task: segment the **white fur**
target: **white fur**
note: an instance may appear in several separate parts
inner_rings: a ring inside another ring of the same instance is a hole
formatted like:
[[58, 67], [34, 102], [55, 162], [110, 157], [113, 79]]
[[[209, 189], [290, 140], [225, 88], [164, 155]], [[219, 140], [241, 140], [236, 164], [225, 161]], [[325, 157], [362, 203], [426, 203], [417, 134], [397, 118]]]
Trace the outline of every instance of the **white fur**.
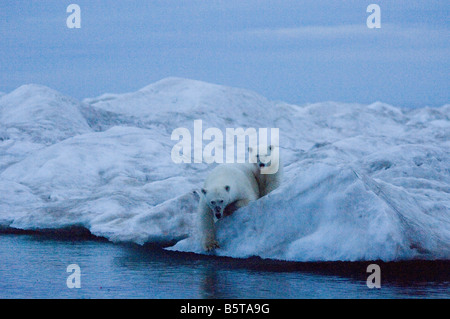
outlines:
[[222, 164], [213, 169], [207, 177], [200, 193], [199, 212], [199, 225], [201, 238], [204, 249], [208, 251], [219, 247], [216, 237], [214, 218], [215, 214], [219, 218], [231, 213], [235, 210], [246, 205], [251, 201], [259, 198], [259, 189], [257, 181], [252, 171], [252, 168], [244, 164]]
[[[277, 188], [280, 184], [282, 176], [282, 164], [280, 159], [279, 148], [274, 145], [259, 145], [257, 150], [249, 147], [249, 157], [253, 172], [258, 182], [260, 198], [268, 194]], [[264, 167], [260, 167], [260, 165], [264, 165]]]

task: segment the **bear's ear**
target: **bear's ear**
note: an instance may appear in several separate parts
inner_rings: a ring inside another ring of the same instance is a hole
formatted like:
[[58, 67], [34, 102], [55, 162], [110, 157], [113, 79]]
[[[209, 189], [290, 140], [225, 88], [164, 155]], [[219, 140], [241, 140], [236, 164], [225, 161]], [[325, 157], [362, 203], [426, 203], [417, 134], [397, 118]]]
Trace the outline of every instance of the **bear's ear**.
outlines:
[[205, 196], [207, 192], [206, 189], [202, 188], [201, 191]]
[[225, 189], [228, 193], [230, 190], [230, 186], [226, 185], [225, 188]]

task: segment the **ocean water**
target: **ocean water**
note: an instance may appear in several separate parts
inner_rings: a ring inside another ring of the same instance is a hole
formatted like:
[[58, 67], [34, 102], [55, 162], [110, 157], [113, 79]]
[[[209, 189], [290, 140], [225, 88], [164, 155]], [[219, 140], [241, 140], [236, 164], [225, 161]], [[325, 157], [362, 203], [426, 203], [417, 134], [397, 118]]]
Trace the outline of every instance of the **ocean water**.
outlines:
[[[12, 234], [2, 233], [0, 237], [0, 298], [184, 298], [325, 298], [450, 298], [450, 261], [416, 261], [389, 263], [377, 262], [381, 269], [381, 288], [369, 289], [366, 284], [368, 262], [340, 262], [318, 263], [280, 262], [258, 258], [236, 259], [168, 251], [156, 246], [141, 246], [134, 244], [116, 244], [84, 234], [73, 236], [57, 234]], [[81, 272], [81, 288], [68, 288], [66, 282], [69, 275], [66, 267], [71, 264], [79, 265]]]

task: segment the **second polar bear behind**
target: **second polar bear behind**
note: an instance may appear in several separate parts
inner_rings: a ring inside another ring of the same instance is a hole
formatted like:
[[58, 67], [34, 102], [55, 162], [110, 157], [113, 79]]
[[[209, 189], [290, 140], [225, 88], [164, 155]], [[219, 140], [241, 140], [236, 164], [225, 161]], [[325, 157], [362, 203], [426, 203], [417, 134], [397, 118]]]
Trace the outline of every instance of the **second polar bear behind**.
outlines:
[[248, 148], [250, 165], [258, 183], [259, 189], [259, 197], [262, 197], [268, 194], [274, 190], [280, 185], [282, 176], [282, 164], [280, 160], [280, 151], [278, 146], [274, 145], [260, 145], [257, 149], [250, 147]]

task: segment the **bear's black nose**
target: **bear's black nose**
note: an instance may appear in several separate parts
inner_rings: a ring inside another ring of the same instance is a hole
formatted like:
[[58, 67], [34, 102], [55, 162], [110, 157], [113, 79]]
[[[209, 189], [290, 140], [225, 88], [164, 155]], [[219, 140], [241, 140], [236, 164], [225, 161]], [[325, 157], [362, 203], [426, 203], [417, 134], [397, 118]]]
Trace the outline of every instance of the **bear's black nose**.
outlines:
[[259, 166], [261, 167], [265, 167], [265, 164], [264, 163], [260, 163]]
[[220, 211], [219, 213], [216, 213], [215, 215], [217, 219], [220, 219], [221, 217]]

